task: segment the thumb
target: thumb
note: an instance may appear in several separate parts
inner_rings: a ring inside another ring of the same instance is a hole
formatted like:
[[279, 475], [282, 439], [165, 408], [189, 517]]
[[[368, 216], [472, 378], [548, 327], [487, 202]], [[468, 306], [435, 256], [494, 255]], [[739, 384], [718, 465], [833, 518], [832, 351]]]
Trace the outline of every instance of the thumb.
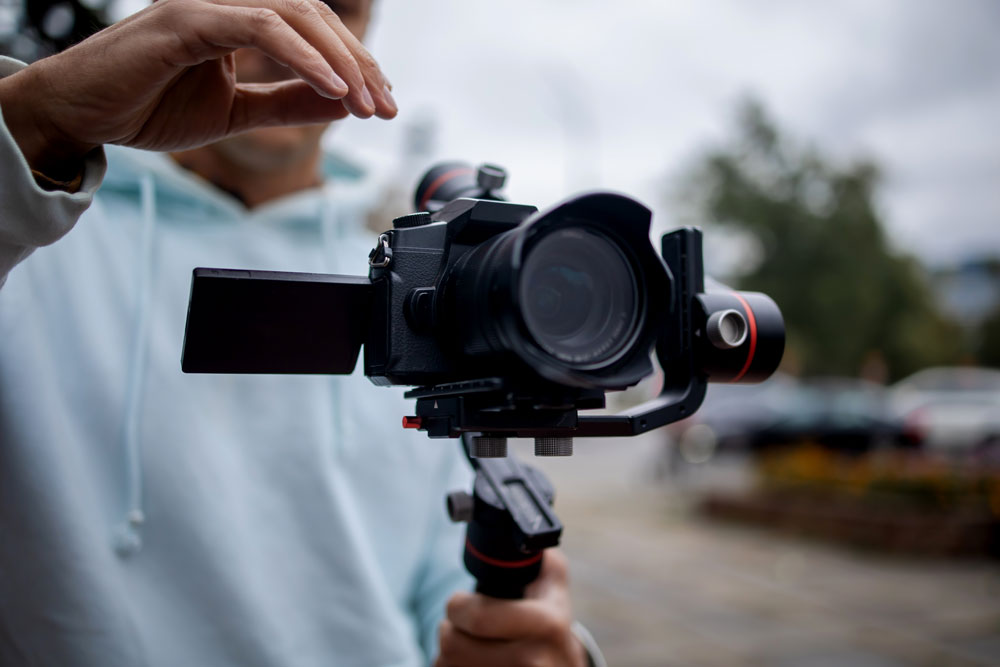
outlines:
[[525, 597], [529, 599], [543, 598], [553, 594], [562, 594], [567, 590], [569, 583], [568, 560], [562, 551], [556, 548], [551, 548], [544, 551], [541, 570], [538, 577], [528, 585], [525, 591]]
[[235, 89], [227, 134], [234, 134], [260, 127], [271, 126], [317, 124], [344, 118], [350, 114], [340, 99], [331, 99], [318, 95], [313, 88], [303, 80], [291, 80], [274, 83], [262, 84], [238, 84]]

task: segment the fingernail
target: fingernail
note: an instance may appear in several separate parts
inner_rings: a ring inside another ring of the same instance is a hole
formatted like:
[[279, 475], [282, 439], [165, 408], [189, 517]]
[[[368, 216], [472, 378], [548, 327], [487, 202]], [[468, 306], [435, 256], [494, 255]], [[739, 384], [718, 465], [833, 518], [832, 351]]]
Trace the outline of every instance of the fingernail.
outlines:
[[384, 95], [386, 100], [393, 109], [394, 110], [398, 111], [398, 106], [396, 102], [391, 94], [388, 85], [383, 90]]
[[362, 96], [363, 100], [368, 107], [375, 108], [374, 100], [366, 85], [362, 90]]
[[330, 78], [332, 85], [340, 95], [341, 97], [349, 91], [349, 87], [345, 81], [338, 75], [334, 71]]

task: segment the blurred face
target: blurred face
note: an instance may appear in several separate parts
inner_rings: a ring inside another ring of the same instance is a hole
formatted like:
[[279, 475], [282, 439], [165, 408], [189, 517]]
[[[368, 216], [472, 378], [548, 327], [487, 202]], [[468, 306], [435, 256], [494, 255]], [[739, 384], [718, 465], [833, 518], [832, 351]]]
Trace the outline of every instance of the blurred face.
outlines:
[[[288, 167], [314, 155], [329, 123], [316, 125], [262, 128], [223, 140], [210, 147], [223, 154], [229, 161], [256, 171], [266, 171]], [[253, 49], [239, 49], [235, 53], [237, 79], [241, 82], [252, 83], [268, 83], [290, 79], [296, 77], [292, 71]], [[345, 25], [359, 40], [363, 40], [370, 18], [372, 0], [330, 0], [327, 4], [338, 15]]]

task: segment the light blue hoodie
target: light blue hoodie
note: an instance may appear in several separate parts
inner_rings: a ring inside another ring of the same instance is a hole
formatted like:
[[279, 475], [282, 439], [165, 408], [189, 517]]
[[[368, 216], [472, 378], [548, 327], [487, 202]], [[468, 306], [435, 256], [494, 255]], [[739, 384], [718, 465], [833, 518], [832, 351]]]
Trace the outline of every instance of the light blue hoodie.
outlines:
[[[108, 147], [109, 168], [99, 191], [104, 157], [96, 153], [88, 163], [83, 193], [47, 193], [37, 187], [7, 128], [0, 123], [0, 277], [35, 247], [44, 245], [11, 270], [0, 292], [0, 665], [215, 666], [419, 665], [430, 661], [436, 649], [436, 628], [450, 594], [471, 584], [461, 565], [462, 529], [449, 523], [442, 507], [446, 490], [468, 487], [470, 476], [455, 440], [436, 441], [400, 428], [400, 417], [413, 409], [399, 390], [374, 387], [358, 371], [352, 377], [183, 375], [179, 364], [191, 270], [198, 266], [363, 274], [374, 237], [360, 225], [368, 199], [357, 183], [336, 181], [250, 211], [159, 154]], [[0, 62], [0, 76], [17, 68], [10, 60]]]

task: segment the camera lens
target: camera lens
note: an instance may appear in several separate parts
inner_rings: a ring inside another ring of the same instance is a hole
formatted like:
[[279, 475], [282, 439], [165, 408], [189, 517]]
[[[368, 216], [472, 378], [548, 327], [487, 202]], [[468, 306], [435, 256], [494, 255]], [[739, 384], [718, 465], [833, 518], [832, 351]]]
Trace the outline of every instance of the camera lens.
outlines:
[[522, 315], [528, 331], [541, 348], [558, 359], [576, 366], [587, 366], [610, 360], [620, 353], [630, 340], [639, 316], [637, 281], [631, 265], [619, 246], [601, 234], [583, 228], [562, 228], [545, 235], [530, 248], [524, 260], [519, 288]]

